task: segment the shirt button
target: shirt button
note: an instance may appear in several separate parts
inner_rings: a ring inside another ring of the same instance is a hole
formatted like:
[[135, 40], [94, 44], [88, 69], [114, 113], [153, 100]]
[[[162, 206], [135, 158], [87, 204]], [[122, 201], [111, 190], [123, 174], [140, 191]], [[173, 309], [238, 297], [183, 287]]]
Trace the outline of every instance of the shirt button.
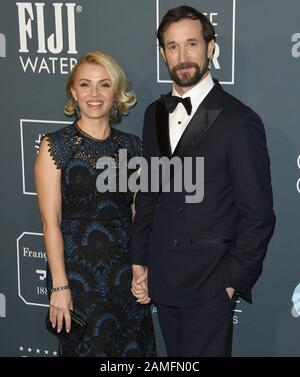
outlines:
[[179, 207], [181, 208], [177, 208], [177, 213], [181, 213], [183, 210], [183, 208]]
[[179, 245], [179, 241], [178, 240], [174, 240], [173, 245], [175, 247]]

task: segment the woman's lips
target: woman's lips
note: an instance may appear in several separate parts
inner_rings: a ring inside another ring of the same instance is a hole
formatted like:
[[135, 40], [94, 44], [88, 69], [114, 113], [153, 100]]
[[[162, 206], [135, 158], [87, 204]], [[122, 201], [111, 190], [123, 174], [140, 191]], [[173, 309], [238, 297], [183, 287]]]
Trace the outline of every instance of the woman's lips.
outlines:
[[102, 105], [104, 103], [101, 101], [89, 101], [86, 103], [90, 106], [98, 107]]

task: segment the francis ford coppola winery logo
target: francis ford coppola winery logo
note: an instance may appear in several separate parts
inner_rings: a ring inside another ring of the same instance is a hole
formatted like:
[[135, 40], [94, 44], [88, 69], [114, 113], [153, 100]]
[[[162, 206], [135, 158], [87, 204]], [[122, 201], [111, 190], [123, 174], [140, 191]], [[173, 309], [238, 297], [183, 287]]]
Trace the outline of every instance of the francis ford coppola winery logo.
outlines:
[[16, 2], [18, 14], [19, 32], [19, 58], [22, 69], [25, 73], [68, 74], [77, 60], [74, 56], [77, 54], [76, 39], [76, 15], [82, 11], [81, 6], [74, 3], [60, 3], [50, 1], [46, 2]]
[[18, 294], [25, 304], [36, 306], [48, 306], [48, 299], [46, 285], [46, 265], [47, 259], [44, 245], [43, 234], [40, 233], [24, 232], [17, 238], [17, 257], [18, 279]]

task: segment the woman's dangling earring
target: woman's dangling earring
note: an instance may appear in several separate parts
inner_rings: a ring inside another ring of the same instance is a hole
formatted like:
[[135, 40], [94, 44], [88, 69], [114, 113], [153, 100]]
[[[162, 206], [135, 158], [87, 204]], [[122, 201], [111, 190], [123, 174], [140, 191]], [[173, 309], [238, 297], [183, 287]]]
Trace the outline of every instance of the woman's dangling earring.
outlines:
[[117, 123], [118, 122], [119, 122], [121, 117], [120, 114], [118, 102], [116, 98], [115, 97], [113, 104], [112, 109], [111, 107], [111, 112], [110, 117], [112, 121]]
[[75, 116], [75, 120], [78, 121], [79, 120], [81, 116], [79, 107], [77, 105], [74, 110]]
[[75, 104], [74, 112], [75, 116], [75, 120], [78, 121], [80, 119], [81, 115], [80, 110], [78, 106], [77, 99], [73, 98], [73, 100]]

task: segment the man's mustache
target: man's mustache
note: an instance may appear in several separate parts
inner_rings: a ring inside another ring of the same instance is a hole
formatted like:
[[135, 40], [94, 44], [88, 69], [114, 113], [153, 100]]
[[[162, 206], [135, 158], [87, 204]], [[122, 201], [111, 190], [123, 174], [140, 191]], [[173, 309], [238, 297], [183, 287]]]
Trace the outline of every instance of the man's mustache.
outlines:
[[177, 65], [174, 67], [173, 67], [172, 71], [175, 72], [178, 70], [185, 69], [193, 68], [198, 69], [199, 67], [197, 63], [189, 62], [185, 63], [181, 63]]

